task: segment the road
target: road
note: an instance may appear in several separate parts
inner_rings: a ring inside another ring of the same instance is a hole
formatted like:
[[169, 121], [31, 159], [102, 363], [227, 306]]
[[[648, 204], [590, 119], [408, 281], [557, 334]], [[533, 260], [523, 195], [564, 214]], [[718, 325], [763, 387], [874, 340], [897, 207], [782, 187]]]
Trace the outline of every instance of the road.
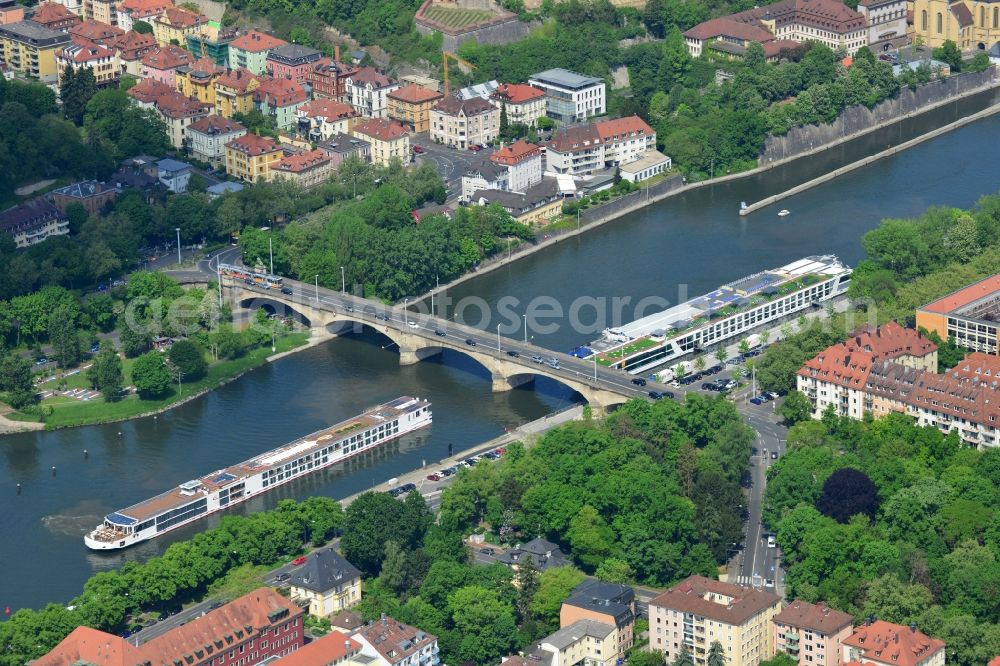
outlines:
[[471, 167], [478, 164], [493, 152], [488, 146], [479, 151], [462, 150], [441, 145], [430, 140], [428, 133], [420, 133], [413, 136], [411, 140], [411, 145], [420, 147], [424, 151], [417, 156], [418, 161], [431, 163], [435, 165], [439, 174], [444, 181], [450, 199], [459, 194], [461, 189], [461, 178], [469, 171]]

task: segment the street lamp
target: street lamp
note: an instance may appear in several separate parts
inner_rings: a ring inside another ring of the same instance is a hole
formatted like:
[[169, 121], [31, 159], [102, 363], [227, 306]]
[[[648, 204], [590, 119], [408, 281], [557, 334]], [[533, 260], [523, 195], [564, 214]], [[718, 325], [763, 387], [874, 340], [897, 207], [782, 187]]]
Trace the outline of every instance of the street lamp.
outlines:
[[407, 297], [405, 298], [404, 299], [404, 319], [408, 324], [408, 297]]
[[177, 235], [177, 246], [178, 264], [180, 264], [182, 260], [181, 257], [180, 233], [180, 229], [178, 226], [175, 230]]
[[346, 293], [346, 280], [345, 267], [341, 265], [342, 281], [342, 293]]
[[273, 249], [272, 236], [272, 232], [269, 232], [269, 256], [270, 274], [274, 276], [273, 259]]
[[522, 314], [522, 318], [524, 323], [523, 327], [524, 333], [524, 343], [527, 344], [528, 342], [528, 336], [526, 320], [526, 314]]
[[315, 277], [315, 297], [317, 301], [317, 305], [319, 301], [318, 280], [318, 274], [316, 274]]
[[501, 324], [497, 324], [497, 337], [498, 351], [500, 351], [501, 350], [501, 346], [500, 329]]

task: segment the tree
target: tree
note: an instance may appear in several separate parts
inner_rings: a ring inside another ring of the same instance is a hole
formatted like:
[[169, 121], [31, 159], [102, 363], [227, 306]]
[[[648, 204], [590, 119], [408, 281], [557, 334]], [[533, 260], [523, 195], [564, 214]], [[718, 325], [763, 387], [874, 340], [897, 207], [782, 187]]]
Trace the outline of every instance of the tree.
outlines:
[[635, 581], [635, 573], [626, 561], [614, 558], [606, 558], [598, 567], [594, 574], [597, 579], [607, 582], [628, 585], [633, 585]]
[[96, 81], [92, 68], [86, 67], [76, 70], [67, 64], [62, 73], [62, 80], [60, 84], [60, 99], [65, 117], [78, 125], [82, 124], [87, 104], [97, 91]]
[[530, 604], [539, 588], [539, 572], [532, 555], [526, 555], [519, 563], [515, 576], [518, 592], [517, 611], [523, 622], [530, 614]]
[[725, 651], [722, 645], [719, 641], [712, 641], [706, 660], [707, 666], [725, 666], [727, 660], [726, 659]]
[[783, 418], [786, 425], [790, 426], [800, 422], [810, 420], [813, 408], [811, 402], [807, 396], [799, 391], [793, 390], [785, 397], [784, 401], [779, 409], [779, 412]]
[[16, 410], [37, 401], [37, 395], [33, 382], [31, 361], [16, 354], [6, 353], [0, 361], [0, 390], [7, 392], [7, 401]]
[[694, 666], [694, 660], [688, 649], [686, 644], [682, 642], [680, 651], [676, 659], [673, 661], [671, 666]]
[[715, 351], [714, 356], [716, 360], [717, 360], [719, 364], [724, 364], [727, 359], [727, 354], [724, 348], [720, 348]]
[[706, 366], [706, 362], [704, 356], [700, 356], [695, 360], [694, 365], [696, 372], [700, 373], [705, 370]]
[[152, 338], [143, 322], [136, 322], [130, 323], [127, 317], [123, 317], [119, 323], [118, 330], [123, 352], [126, 358], [134, 358], [143, 354], [150, 350], [152, 343]]
[[138, 20], [133, 22], [132, 30], [140, 34], [153, 34], [153, 27], [147, 22]]
[[184, 378], [189, 381], [195, 381], [204, 376], [207, 366], [202, 348], [190, 340], [179, 340], [173, 344], [168, 355], [170, 362], [182, 373]]
[[395, 541], [403, 549], [415, 549], [422, 540], [430, 522], [430, 515], [423, 498], [417, 493], [411, 493], [401, 502], [384, 493], [366, 492], [352, 502], [345, 513], [342, 529], [341, 545], [346, 558], [366, 575], [373, 576], [379, 573], [385, 554], [385, 541]]
[[584, 574], [573, 566], [563, 566], [550, 568], [542, 572], [539, 578], [539, 588], [530, 605], [530, 609], [534, 617], [547, 628], [553, 630], [559, 626], [559, 614], [562, 603], [576, 586], [584, 580]]
[[977, 51], [969, 68], [972, 72], [982, 72], [989, 68], [990, 64], [990, 58], [985, 52]]
[[747, 47], [744, 56], [744, 65], [750, 70], [754, 72], [761, 72], [767, 67], [765, 52], [763, 47], [759, 42], [753, 41]]
[[510, 130], [510, 126], [506, 104], [504, 101], [501, 105], [499, 124], [499, 133], [501, 137], [508, 138]]
[[131, 372], [131, 381], [140, 397], [144, 399], [154, 399], [162, 397], [170, 391], [173, 381], [164, 361], [163, 354], [154, 351], [148, 352], [137, 358], [133, 364]]
[[953, 73], [961, 71], [962, 65], [962, 54], [954, 41], [950, 40], [946, 40], [941, 47], [935, 48], [932, 53], [934, 59], [944, 62], [948, 65]]
[[748, 339], [743, 339], [739, 341], [738, 349], [740, 354], [745, 356], [750, 350], [750, 345]]
[[124, 383], [124, 379], [121, 360], [118, 354], [110, 344], [100, 350], [93, 360], [91, 367], [87, 370], [87, 375], [92, 387], [103, 394], [105, 401], [112, 402], [119, 400]]
[[847, 523], [851, 517], [860, 514], [873, 519], [879, 505], [878, 489], [865, 473], [854, 468], [846, 467], [838, 470], [829, 476], [823, 486], [822, 493], [816, 504], [817, 510], [841, 523]]
[[54, 349], [54, 354], [61, 367], [65, 368], [75, 366], [81, 358], [81, 353], [79, 333], [76, 326], [75, 315], [71, 308], [63, 304], [51, 312], [48, 318], [48, 330], [49, 340]]
[[477, 585], [473, 585], [460, 588], [447, 599], [458, 640], [455, 652], [458, 662], [471, 662], [479, 664], [495, 663], [514, 648], [516, 633], [516, 624], [512, 608], [501, 600], [494, 591]]

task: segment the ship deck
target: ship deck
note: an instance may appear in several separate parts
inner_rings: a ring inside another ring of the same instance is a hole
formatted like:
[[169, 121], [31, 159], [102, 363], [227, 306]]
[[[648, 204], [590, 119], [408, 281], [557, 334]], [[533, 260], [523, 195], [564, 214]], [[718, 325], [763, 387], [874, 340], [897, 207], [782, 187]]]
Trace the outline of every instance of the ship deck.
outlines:
[[429, 406], [429, 402], [415, 398], [405, 396], [367, 410], [361, 414], [305, 436], [239, 463], [210, 473], [181, 485], [197, 484], [196, 490], [185, 493], [180, 485], [156, 496], [110, 514], [107, 518], [118, 525], [130, 525], [142, 522], [161, 513], [187, 504], [263, 471], [278, 466], [291, 459], [325, 447], [348, 437], [352, 434], [393, 419], [417, 408]]

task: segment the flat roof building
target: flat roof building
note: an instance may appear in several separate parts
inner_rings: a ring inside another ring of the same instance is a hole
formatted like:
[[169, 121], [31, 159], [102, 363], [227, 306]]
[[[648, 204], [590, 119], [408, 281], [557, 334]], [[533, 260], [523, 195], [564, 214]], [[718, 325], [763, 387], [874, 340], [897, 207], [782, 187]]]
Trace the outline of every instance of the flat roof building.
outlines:
[[936, 332], [942, 340], [953, 339], [957, 345], [971, 350], [994, 354], [998, 354], [998, 332], [1000, 328], [1000, 274], [996, 274], [929, 303], [916, 310], [916, 327]]
[[560, 68], [555, 68], [529, 76], [528, 84], [545, 92], [547, 104], [547, 115], [554, 119], [564, 121], [579, 121], [590, 117], [602, 115], [606, 112], [605, 85], [603, 79], [583, 75]]

